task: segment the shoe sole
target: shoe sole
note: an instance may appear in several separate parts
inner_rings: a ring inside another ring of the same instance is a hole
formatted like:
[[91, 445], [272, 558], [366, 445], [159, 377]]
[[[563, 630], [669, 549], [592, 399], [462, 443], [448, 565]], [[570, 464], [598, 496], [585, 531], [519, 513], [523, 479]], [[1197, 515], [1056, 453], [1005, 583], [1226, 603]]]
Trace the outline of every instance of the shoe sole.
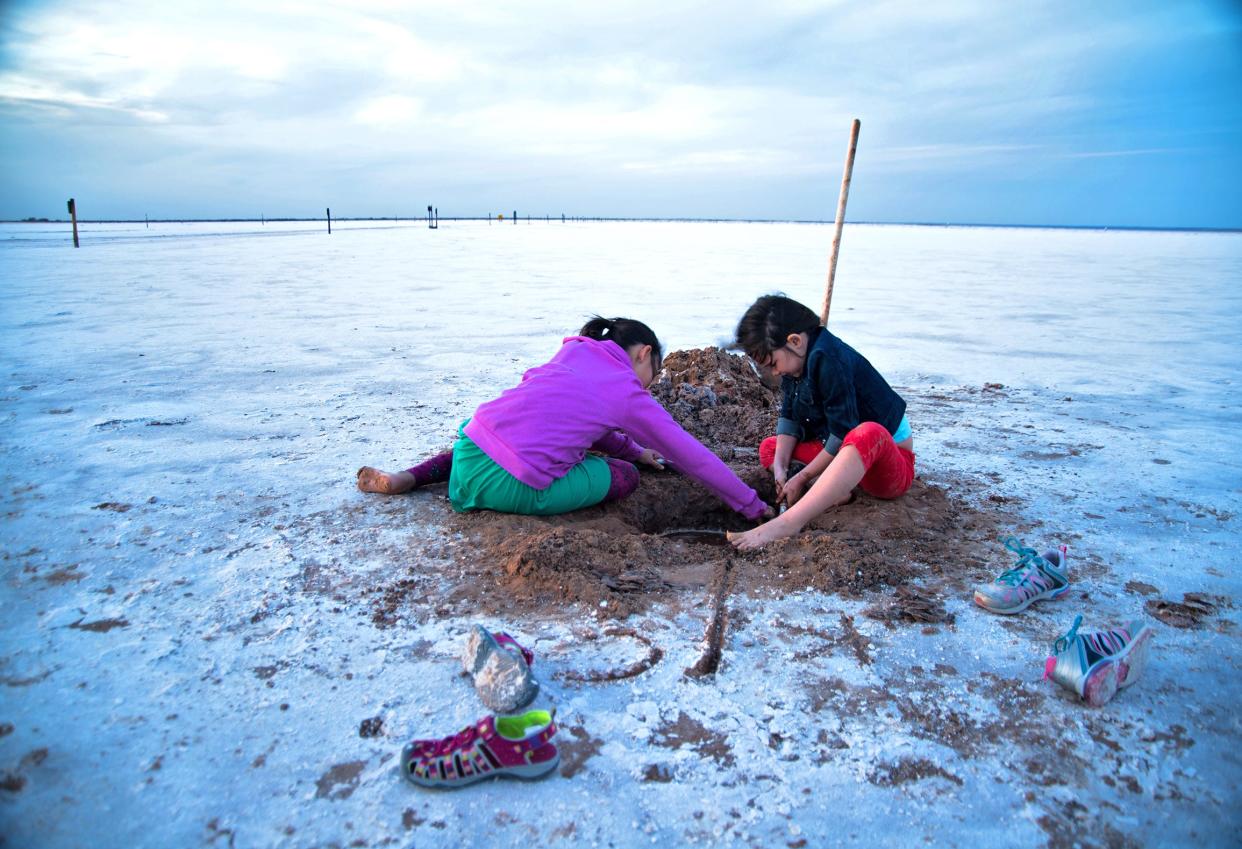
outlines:
[[1149, 627], [1144, 627], [1126, 647], [1123, 651], [1113, 658], [1102, 661], [1086, 675], [1083, 685], [1082, 697], [1091, 707], [1099, 707], [1107, 703], [1119, 690], [1130, 686], [1137, 682], [1145, 668], [1147, 662], [1150, 643], [1154, 633]]
[[974, 596], [974, 600], [977, 605], [990, 612], [1002, 615], [1009, 615], [1021, 612], [1037, 601], [1057, 599], [1071, 588], [1068, 584], [1063, 587], [1033, 596], [1020, 605], [1010, 608], [1000, 608], [989, 605], [984, 598], [977, 591]]
[[419, 787], [440, 790], [452, 790], [472, 785], [484, 781], [505, 778], [510, 778], [522, 781], [535, 781], [544, 778], [555, 771], [560, 761], [559, 749], [551, 760], [535, 764], [507, 767], [484, 774], [480, 774], [453, 781], [438, 781], [419, 778], [409, 771], [409, 763], [403, 760], [401, 768], [407, 780]]

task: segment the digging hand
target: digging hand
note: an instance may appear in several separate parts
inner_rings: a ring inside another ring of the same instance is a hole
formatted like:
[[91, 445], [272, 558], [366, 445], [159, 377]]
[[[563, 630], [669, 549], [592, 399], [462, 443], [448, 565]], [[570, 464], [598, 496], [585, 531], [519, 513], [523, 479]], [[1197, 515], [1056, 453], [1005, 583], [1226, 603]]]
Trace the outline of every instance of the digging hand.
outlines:
[[665, 461], [664, 457], [652, 449], [644, 449], [636, 462], [642, 463], [656, 469], [665, 469]]
[[780, 492], [780, 500], [783, 500], [787, 505], [792, 506], [805, 494], [806, 482], [801, 474], [797, 474], [786, 481]]

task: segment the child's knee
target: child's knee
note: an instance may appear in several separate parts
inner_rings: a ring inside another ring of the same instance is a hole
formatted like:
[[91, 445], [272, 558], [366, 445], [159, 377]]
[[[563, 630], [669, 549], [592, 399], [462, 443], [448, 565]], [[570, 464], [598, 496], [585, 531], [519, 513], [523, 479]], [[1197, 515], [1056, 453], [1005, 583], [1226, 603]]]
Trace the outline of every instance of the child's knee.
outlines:
[[615, 501], [623, 499], [630, 495], [637, 489], [640, 478], [638, 469], [631, 463], [613, 458], [607, 458], [611, 479], [610, 487], [604, 499], [606, 501]]
[[763, 468], [770, 468], [774, 462], [777, 443], [777, 437], [773, 436], [762, 440], [759, 446], [758, 452], [760, 463]]
[[884, 426], [874, 422], [864, 422], [853, 429], [848, 433], [842, 443], [842, 449], [846, 446], [853, 446], [860, 456], [865, 467], [869, 467], [879, 453], [885, 446], [885, 442], [892, 442], [892, 436]]

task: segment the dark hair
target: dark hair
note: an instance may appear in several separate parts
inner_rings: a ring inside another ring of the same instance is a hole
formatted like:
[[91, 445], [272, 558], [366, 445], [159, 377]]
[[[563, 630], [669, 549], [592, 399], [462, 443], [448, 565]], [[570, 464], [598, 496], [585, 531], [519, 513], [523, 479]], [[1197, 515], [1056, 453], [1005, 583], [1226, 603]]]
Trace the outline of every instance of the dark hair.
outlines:
[[606, 340], [613, 341], [626, 350], [635, 345], [651, 345], [653, 357], [653, 373], [659, 374], [662, 361], [662, 346], [655, 334], [646, 324], [636, 320], [618, 317], [610, 319], [595, 316], [582, 327], [578, 335], [598, 340]]
[[774, 352], [786, 347], [789, 334], [810, 333], [820, 326], [819, 317], [806, 306], [781, 294], [760, 296], [747, 310], [737, 325], [735, 347], [741, 349], [756, 362], [765, 363]]

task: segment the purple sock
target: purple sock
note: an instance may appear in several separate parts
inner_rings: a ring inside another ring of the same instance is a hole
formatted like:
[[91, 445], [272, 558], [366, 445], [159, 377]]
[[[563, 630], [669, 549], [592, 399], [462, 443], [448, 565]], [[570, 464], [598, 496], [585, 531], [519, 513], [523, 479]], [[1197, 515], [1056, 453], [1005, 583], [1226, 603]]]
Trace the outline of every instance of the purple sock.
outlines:
[[415, 477], [415, 487], [435, 483], [448, 482], [452, 465], [452, 450], [434, 456], [427, 460], [406, 470]]
[[609, 466], [611, 474], [611, 483], [608, 491], [603, 499], [603, 503], [618, 501], [629, 496], [637, 489], [640, 477], [637, 469], [633, 464], [613, 458], [605, 458]]

